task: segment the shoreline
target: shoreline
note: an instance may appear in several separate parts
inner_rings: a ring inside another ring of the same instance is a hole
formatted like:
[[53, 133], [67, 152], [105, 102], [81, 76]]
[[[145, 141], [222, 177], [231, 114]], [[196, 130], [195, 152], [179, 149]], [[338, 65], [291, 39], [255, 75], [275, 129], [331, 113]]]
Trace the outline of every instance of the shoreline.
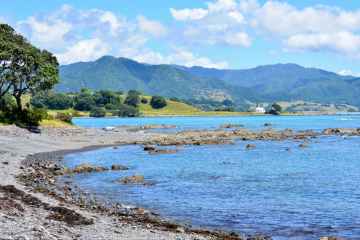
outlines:
[[[1, 190], [4, 186], [12, 185], [18, 190], [42, 200], [42, 205], [48, 205], [62, 207], [80, 214], [89, 220], [93, 221], [95, 225], [68, 226], [64, 234], [63, 224], [46, 218], [50, 213], [46, 207], [42, 209], [26, 206], [18, 198], [16, 203], [22, 205], [26, 212], [17, 211], [12, 219], [16, 224], [6, 221], [0, 222], [0, 228], [4, 230], [0, 238], [10, 237], [12, 233], [20, 232], [36, 226], [48, 226], [47, 230], [62, 236], [66, 236], [70, 239], [80, 235], [77, 239], [85, 239], [94, 236], [104, 239], [118, 238], [123, 239], [142, 239], [138, 236], [156, 239], [244, 239], [239, 233], [230, 233], [215, 229], [191, 228], [171, 220], [164, 220], [159, 214], [148, 212], [151, 216], [139, 214], [139, 208], [130, 209], [130, 213], [113, 213], [100, 202], [89, 206], [99, 210], [92, 212], [66, 200], [73, 193], [67, 190], [75, 187], [71, 185], [64, 188], [66, 182], [57, 184], [58, 188], [45, 188], [44, 181], [50, 178], [46, 169], [42, 168], [39, 163], [50, 162], [57, 162], [60, 156], [73, 153], [96, 150], [102, 148], [133, 144], [142, 145], [149, 143], [154, 144], [161, 143], [163, 147], [168, 144], [173, 145], [180, 144], [171, 138], [174, 134], [168, 134], [149, 132], [145, 133], [133, 132], [116, 132], [76, 127], [53, 128], [47, 127], [20, 128], [13, 126], [0, 126], [0, 152], [0, 219], [8, 214], [1, 209], [1, 199], [8, 197], [7, 193]], [[292, 134], [292, 130], [283, 131], [265, 130], [251, 130], [227, 131], [233, 133], [244, 140], [250, 140], [254, 133], [264, 140], [282, 140], [278, 137], [304, 135], [334, 134], [339, 135], [343, 133], [330, 130], [326, 133], [325, 131], [320, 133], [301, 131]], [[209, 130], [199, 131], [184, 131], [183, 138], [176, 139], [183, 144], [203, 144], [202, 142], [215, 140], [207, 139]], [[221, 130], [216, 138], [223, 139], [223, 141], [217, 140], [216, 144], [227, 144], [226, 139], [233, 140], [232, 136], [220, 136], [225, 130]], [[201, 142], [188, 141], [189, 137], [197, 136]], [[272, 138], [263, 138], [262, 134], [271, 134]], [[32, 170], [26, 171], [33, 162]], [[356, 130], [356, 134], [360, 134], [360, 128]], [[16, 179], [18, 175], [22, 181]], [[31, 174], [25, 177], [26, 172]], [[187, 135], [187, 133], [193, 134], [197, 135]], [[252, 239], [249, 235], [247, 239]]]

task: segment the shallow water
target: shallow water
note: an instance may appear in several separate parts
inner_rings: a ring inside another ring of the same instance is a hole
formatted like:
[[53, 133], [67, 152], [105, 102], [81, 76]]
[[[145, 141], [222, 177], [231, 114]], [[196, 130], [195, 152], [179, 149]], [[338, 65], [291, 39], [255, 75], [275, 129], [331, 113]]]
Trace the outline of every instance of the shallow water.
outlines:
[[[101, 172], [77, 175], [73, 180], [83, 188], [99, 194], [103, 199], [141, 206], [151, 209], [167, 217], [188, 222], [193, 226], [212, 227], [254, 235], [271, 235], [275, 239], [314, 239], [326, 235], [334, 235], [347, 239], [360, 237], [360, 191], [359, 187], [360, 175], [360, 138], [343, 138], [339, 136], [325, 136], [314, 139], [322, 143], [306, 143], [311, 148], [299, 148], [297, 142], [252, 141], [258, 147], [254, 149], [245, 149], [248, 142], [236, 141], [236, 145], [222, 146], [182, 146], [183, 152], [159, 155], [148, 154], [139, 146], [122, 146], [117, 149], [109, 148], [65, 156], [62, 164], [72, 167], [85, 162], [110, 168], [114, 164], [120, 164], [128, 167], [132, 170]], [[151, 123], [158, 124], [164, 123], [181, 126], [182, 129], [207, 128], [229, 122], [243, 124], [248, 128], [261, 129], [265, 122], [276, 124], [278, 129], [284, 128], [322, 130], [328, 127], [358, 128], [360, 124], [359, 120], [337, 120], [340, 116], [316, 116], [312, 117], [272, 117], [190, 118], [142, 118], [124, 119], [135, 125], [142, 125]], [[130, 176], [138, 173], [144, 175], [147, 182], [156, 182], [155, 186], [144, 186], [140, 184], [123, 184], [111, 182], [125, 176]], [[84, 124], [95, 125], [99, 128], [110, 126], [108, 119], [92, 119], [92, 123], [82, 119], [77, 124], [84, 126]], [[129, 125], [122, 119], [112, 119], [116, 125]], [[284, 151], [287, 147], [294, 151]], [[109, 196], [115, 196], [114, 200], [110, 200]], [[345, 116], [349, 119], [354, 116]]]

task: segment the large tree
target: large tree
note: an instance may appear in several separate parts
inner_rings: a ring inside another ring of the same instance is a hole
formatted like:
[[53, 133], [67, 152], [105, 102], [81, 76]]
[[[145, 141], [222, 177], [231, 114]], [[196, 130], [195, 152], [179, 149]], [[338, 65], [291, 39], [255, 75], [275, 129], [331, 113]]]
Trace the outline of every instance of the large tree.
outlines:
[[5, 93], [12, 89], [12, 95], [15, 97], [19, 111], [23, 110], [22, 109], [21, 97], [26, 93], [52, 89], [51, 88], [60, 81], [58, 68], [59, 64], [55, 56], [45, 50], [41, 50], [31, 45], [28, 40], [19, 34], [11, 27], [5, 24], [0, 24], [0, 87], [1, 93], [0, 98], [2, 98]]

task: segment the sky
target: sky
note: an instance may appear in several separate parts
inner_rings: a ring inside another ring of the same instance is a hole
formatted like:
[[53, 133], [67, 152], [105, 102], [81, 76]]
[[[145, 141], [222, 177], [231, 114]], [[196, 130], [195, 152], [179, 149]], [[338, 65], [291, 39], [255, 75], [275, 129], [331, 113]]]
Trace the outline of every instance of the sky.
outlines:
[[46, 49], [54, 54], [62, 65], [83, 61], [94, 61], [105, 55], [128, 58], [140, 62], [155, 64], [177, 64], [187, 66], [202, 66], [208, 68], [231, 69], [248, 69], [263, 65], [282, 63], [294, 63], [306, 67], [318, 68], [344, 75], [360, 76], [360, 2], [356, 0], [339, 1], [331, 0], [289, 0], [285, 1], [249, 0], [154, 0], [150, 1], [144, 0], [82, 0], [70, 1], [56, 0], [8, 1], [0, 0], [0, 23], [9, 24], [18, 32], [26, 37], [32, 44], [41, 49]]

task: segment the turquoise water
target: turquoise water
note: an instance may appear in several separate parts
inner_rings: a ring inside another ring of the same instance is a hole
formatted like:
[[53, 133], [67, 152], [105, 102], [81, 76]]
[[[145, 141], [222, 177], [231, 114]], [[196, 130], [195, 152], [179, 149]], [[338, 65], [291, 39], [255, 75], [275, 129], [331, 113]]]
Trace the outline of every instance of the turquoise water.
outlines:
[[[236, 141], [236, 145], [222, 146], [181, 146], [183, 152], [159, 155], [148, 154], [139, 146], [122, 146], [117, 149], [108, 148], [64, 156], [62, 164], [73, 167], [84, 162], [94, 165], [109, 167], [114, 164], [120, 164], [129, 167], [129, 171], [112, 171], [77, 175], [74, 182], [83, 188], [96, 193], [103, 199], [110, 201], [120, 201], [125, 204], [141, 206], [160, 213], [166, 217], [187, 222], [194, 226], [211, 227], [253, 235], [271, 235], [275, 239], [314, 239], [326, 235], [334, 235], [347, 239], [360, 239], [360, 160], [360, 138], [343, 138], [339, 136], [323, 136], [315, 139], [321, 143], [307, 143], [311, 148], [299, 148], [297, 142], [252, 141], [259, 148], [253, 149], [245, 149], [248, 142]], [[108, 126], [124, 125], [167, 124], [180, 126], [180, 129], [207, 129], [225, 123], [235, 123], [242, 124], [251, 129], [262, 129], [265, 122], [276, 124], [278, 129], [289, 127], [298, 130], [310, 129], [317, 131], [330, 127], [359, 128], [360, 120], [350, 120], [353, 116], [315, 116], [311, 117], [235, 117], [163, 118], [99, 119], [76, 119], [75, 125], [100, 128]], [[130, 176], [138, 173], [144, 175], [147, 182], [157, 183], [153, 186], [144, 186], [140, 184], [123, 184], [111, 182], [125, 176]], [[294, 151], [284, 151], [287, 147]], [[110, 195], [116, 198], [111, 200]]]

